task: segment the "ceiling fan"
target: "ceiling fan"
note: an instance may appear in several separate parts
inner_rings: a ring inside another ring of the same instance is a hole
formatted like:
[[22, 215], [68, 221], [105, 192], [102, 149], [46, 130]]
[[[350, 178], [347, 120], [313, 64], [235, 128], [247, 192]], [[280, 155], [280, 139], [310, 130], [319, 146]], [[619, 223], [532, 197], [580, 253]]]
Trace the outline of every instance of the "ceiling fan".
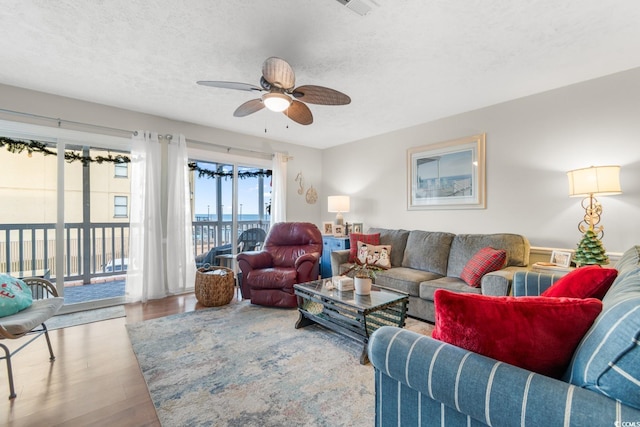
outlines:
[[306, 85], [295, 88], [295, 75], [291, 66], [283, 59], [276, 57], [270, 57], [264, 61], [262, 68], [262, 76], [260, 80], [260, 87], [251, 84], [222, 81], [197, 81], [197, 84], [206, 86], [255, 92], [267, 92], [259, 98], [248, 101], [239, 106], [234, 113], [234, 117], [243, 117], [256, 112], [264, 108], [277, 112], [282, 112], [289, 118], [302, 125], [308, 125], [313, 123], [313, 116], [306, 103], [324, 105], [345, 105], [351, 102], [350, 97], [336, 90], [316, 85]]

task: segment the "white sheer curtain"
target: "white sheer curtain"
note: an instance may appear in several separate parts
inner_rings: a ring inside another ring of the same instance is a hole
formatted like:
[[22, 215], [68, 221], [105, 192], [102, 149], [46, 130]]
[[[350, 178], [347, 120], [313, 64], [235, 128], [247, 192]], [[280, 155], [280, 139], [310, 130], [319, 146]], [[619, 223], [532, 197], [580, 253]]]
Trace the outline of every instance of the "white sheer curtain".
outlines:
[[126, 284], [126, 302], [140, 301], [145, 302], [149, 299], [161, 298], [166, 295], [165, 284], [163, 247], [162, 238], [161, 201], [161, 146], [159, 142], [157, 133], [139, 131], [132, 137], [131, 164], [131, 188], [129, 254], [129, 263]]
[[166, 268], [168, 292], [173, 294], [185, 292], [188, 288], [194, 288], [195, 274], [196, 270], [193, 249], [193, 241], [191, 217], [191, 207], [188, 166], [188, 159], [186, 141], [184, 135], [174, 136], [168, 146], [167, 182], [168, 190], [167, 211]]
[[286, 222], [286, 205], [287, 183], [287, 166], [288, 156], [282, 153], [275, 153], [273, 160], [272, 172], [273, 176], [271, 218], [271, 225], [280, 222]]

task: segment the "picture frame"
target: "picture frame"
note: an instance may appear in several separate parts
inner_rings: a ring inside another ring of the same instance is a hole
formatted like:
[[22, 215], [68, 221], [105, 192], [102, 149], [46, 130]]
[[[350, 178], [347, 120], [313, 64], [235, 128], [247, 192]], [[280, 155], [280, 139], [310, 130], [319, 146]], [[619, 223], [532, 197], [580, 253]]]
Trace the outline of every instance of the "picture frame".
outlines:
[[349, 233], [363, 233], [364, 231], [363, 223], [358, 222], [358, 223], [355, 222], [350, 224], [350, 228]]
[[322, 234], [327, 235], [334, 235], [333, 222], [329, 221], [330, 222], [323, 222], [322, 225]]
[[408, 210], [441, 209], [486, 209], [486, 186], [485, 157], [486, 135], [483, 133], [443, 142], [411, 148], [407, 150], [407, 174]]
[[344, 225], [340, 225], [337, 224], [333, 225], [333, 230], [334, 236], [339, 237], [344, 236]]
[[560, 267], [569, 267], [571, 262], [572, 252], [568, 251], [563, 251], [553, 250], [551, 256], [550, 263]]

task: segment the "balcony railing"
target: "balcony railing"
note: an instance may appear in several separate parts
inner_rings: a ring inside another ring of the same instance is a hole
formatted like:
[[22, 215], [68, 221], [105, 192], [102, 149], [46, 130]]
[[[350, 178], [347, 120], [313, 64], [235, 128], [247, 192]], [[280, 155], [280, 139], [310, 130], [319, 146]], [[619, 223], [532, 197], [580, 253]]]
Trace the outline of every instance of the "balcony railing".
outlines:
[[[64, 281], [80, 281], [90, 283], [91, 279], [119, 274], [126, 269], [128, 263], [129, 223], [70, 223], [64, 225]], [[49, 276], [54, 279], [57, 275], [55, 258], [56, 250], [56, 234], [55, 223], [46, 224], [0, 224], [0, 272], [21, 273], [27, 276], [36, 274], [41, 271], [48, 271]], [[194, 241], [194, 256], [207, 253], [211, 248], [230, 243], [238, 239], [233, 237], [231, 221], [195, 221], [192, 226]], [[238, 221], [238, 235], [243, 231], [253, 228], [260, 228], [268, 231], [269, 225], [268, 221]]]

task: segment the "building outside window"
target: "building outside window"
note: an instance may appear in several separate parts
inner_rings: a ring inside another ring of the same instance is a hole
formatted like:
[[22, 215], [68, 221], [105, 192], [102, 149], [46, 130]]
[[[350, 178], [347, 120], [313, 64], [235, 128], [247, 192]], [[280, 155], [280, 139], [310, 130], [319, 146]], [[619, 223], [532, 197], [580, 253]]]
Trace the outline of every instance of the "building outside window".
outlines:
[[128, 196], [114, 196], [114, 217], [128, 217]]

